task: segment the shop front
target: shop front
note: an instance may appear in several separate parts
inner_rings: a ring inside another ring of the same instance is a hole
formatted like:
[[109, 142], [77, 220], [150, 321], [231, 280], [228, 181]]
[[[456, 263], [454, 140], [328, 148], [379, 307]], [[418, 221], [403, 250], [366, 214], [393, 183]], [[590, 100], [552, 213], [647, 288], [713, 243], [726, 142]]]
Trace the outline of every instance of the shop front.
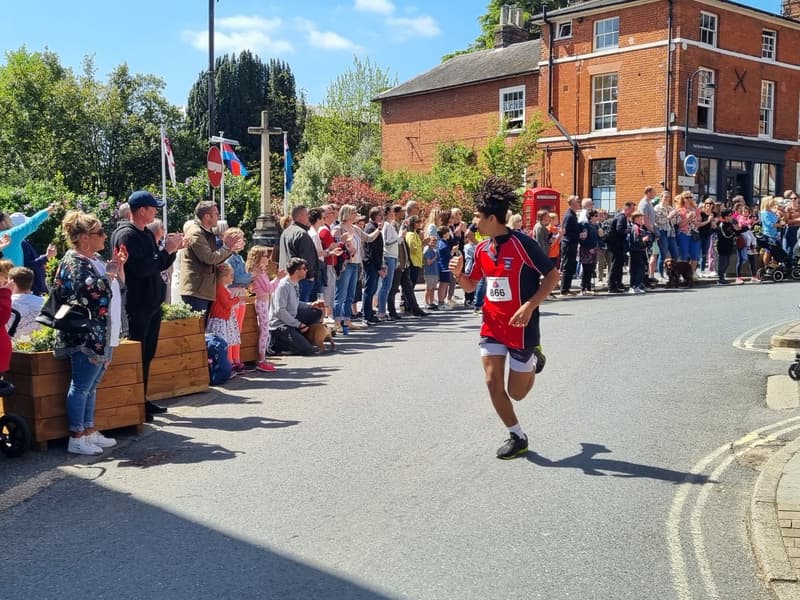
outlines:
[[766, 140], [755, 141], [718, 136], [711, 134], [703, 134], [691, 133], [688, 144], [688, 152], [698, 157], [699, 167], [693, 190], [701, 200], [707, 196], [717, 201], [726, 202], [738, 195], [743, 196], [748, 204], [758, 203], [764, 195], [782, 195], [783, 187], [785, 156], [790, 146]]

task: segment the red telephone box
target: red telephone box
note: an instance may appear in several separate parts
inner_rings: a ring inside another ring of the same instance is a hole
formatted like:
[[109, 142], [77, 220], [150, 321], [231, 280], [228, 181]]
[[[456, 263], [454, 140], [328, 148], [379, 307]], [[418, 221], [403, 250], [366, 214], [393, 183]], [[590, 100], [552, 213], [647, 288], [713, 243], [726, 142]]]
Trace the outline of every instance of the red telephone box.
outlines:
[[558, 221], [560, 222], [560, 192], [551, 188], [537, 187], [525, 191], [523, 195], [522, 215], [523, 221], [523, 229], [527, 231], [531, 231], [536, 223], [536, 216], [538, 211], [545, 208], [550, 212], [554, 212], [559, 215]]

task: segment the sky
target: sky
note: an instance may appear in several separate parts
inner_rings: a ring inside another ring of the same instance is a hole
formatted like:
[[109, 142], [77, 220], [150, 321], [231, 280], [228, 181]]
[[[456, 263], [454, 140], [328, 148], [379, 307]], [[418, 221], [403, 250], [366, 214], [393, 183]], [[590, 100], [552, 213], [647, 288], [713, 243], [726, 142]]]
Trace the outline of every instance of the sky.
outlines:
[[[217, 56], [249, 49], [267, 63], [272, 57], [286, 61], [294, 74], [298, 90], [304, 90], [309, 104], [322, 103], [328, 85], [339, 75], [352, 68], [355, 55], [387, 71], [399, 84], [438, 65], [443, 55], [467, 47], [479, 34], [478, 16], [484, 14], [489, 0], [330, 0], [266, 1], [262, 0], [220, 0], [215, 3], [215, 52]], [[3, 53], [25, 46], [29, 52], [47, 49], [59, 55], [62, 64], [79, 73], [85, 55], [93, 56], [99, 79], [104, 80], [114, 67], [126, 61], [132, 72], [157, 75], [167, 83], [163, 94], [175, 105], [185, 106], [191, 86], [208, 64], [208, 0], [26, 0], [0, 0], [3, 17], [0, 26]], [[737, 0], [742, 3], [775, 13], [780, 11], [780, 0]]]

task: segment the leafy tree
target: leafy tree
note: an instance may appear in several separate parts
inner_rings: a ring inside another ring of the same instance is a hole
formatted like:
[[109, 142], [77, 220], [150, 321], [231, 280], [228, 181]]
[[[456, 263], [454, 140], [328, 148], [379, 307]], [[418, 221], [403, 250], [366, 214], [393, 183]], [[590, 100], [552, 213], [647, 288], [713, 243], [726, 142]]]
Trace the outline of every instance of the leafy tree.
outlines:
[[326, 200], [329, 185], [333, 178], [342, 174], [342, 171], [331, 148], [319, 146], [315, 146], [305, 153], [301, 164], [296, 173], [292, 189], [289, 196], [289, 204], [293, 206], [300, 204], [312, 207], [322, 205]]
[[374, 189], [368, 182], [355, 178], [342, 176], [338, 176], [331, 181], [328, 201], [339, 207], [345, 204], [355, 205], [359, 212], [363, 214], [368, 214], [369, 209], [374, 206], [387, 206], [392, 201], [389, 196]]
[[[181, 125], [182, 118], [177, 108], [169, 103], [162, 95], [165, 84], [160, 78], [151, 75], [131, 74], [127, 65], [123, 64], [115, 68], [109, 76], [107, 84], [98, 86], [92, 111], [92, 140], [90, 151], [95, 162], [94, 189], [106, 191], [116, 197], [125, 197], [131, 192], [161, 178], [160, 128], [163, 123], [169, 130]], [[91, 79], [89, 70], [84, 79]]]
[[479, 50], [490, 49], [494, 47], [494, 32], [496, 27], [500, 22], [501, 7], [505, 5], [514, 6], [523, 9], [523, 28], [530, 33], [532, 39], [540, 37], [540, 30], [538, 26], [532, 24], [531, 20], [534, 15], [541, 14], [543, 9], [553, 10], [566, 6], [570, 0], [489, 0], [486, 13], [477, 18], [482, 32], [467, 49], [457, 51], [443, 57], [443, 62], [454, 56]]
[[85, 95], [72, 71], [61, 66], [58, 57], [53, 52], [29, 53], [23, 48], [6, 54], [6, 64], [0, 68], [0, 138], [0, 151], [4, 157], [0, 170], [0, 174], [5, 182], [21, 184], [30, 179], [54, 180], [60, 172], [67, 186], [74, 189], [82, 188], [90, 163], [85, 148], [87, 141]]
[[524, 186], [524, 176], [527, 169], [527, 176], [531, 176], [531, 165], [538, 165], [541, 152], [537, 149], [538, 140], [544, 128], [543, 120], [538, 112], [534, 112], [525, 128], [510, 133], [504, 126], [497, 135], [489, 139], [488, 144], [480, 151], [480, 161], [483, 172], [503, 177], [512, 182], [518, 182]]
[[[297, 150], [301, 142], [307, 116], [307, 108], [304, 95], [297, 93], [294, 75], [287, 63], [273, 59], [265, 65], [259, 57], [248, 51], [244, 51], [237, 56], [232, 54], [218, 57], [215, 62], [215, 103], [216, 129], [224, 132], [225, 137], [238, 140], [242, 146], [237, 152], [242, 160], [248, 164], [260, 162], [260, 138], [248, 133], [247, 128], [261, 123], [261, 110], [268, 109], [270, 126], [287, 130], [290, 147]], [[206, 139], [208, 132], [208, 71], [203, 71], [189, 93], [187, 114], [191, 128], [200, 139]], [[270, 151], [282, 154], [283, 144], [280, 136], [270, 136]]]
[[317, 113], [309, 117], [304, 142], [305, 147], [320, 146], [331, 149], [344, 172], [354, 175], [376, 176], [376, 165], [380, 163], [380, 106], [372, 101], [375, 96], [396, 83], [387, 72], [372, 64], [369, 59], [362, 60], [355, 56], [353, 67], [336, 78], [328, 87], [325, 99]]

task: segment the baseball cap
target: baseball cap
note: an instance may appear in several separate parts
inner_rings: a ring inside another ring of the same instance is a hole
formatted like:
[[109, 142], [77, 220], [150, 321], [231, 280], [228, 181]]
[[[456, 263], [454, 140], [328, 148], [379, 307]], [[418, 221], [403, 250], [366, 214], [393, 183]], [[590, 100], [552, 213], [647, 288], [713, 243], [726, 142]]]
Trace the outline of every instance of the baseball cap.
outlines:
[[149, 206], [160, 208], [164, 206], [164, 202], [156, 198], [149, 192], [142, 190], [132, 192], [128, 199], [128, 203], [131, 209]]

